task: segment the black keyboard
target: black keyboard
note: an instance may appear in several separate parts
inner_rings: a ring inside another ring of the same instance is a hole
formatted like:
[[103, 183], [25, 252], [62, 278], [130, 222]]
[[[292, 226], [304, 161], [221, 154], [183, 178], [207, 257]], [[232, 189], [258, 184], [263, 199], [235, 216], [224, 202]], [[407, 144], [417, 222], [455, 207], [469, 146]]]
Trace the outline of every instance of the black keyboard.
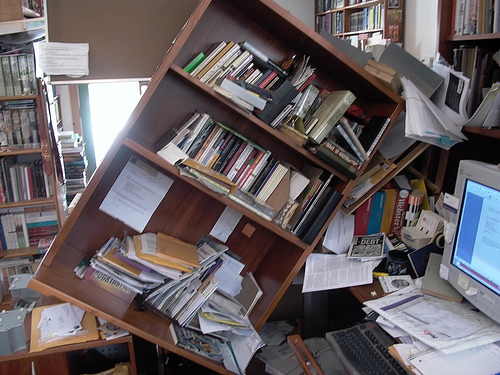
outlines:
[[326, 333], [325, 337], [331, 346], [336, 352], [351, 375], [374, 375], [407, 374], [407, 372], [391, 355], [387, 349], [393, 342], [391, 337], [385, 333], [375, 322], [369, 322], [360, 324], [350, 328]]

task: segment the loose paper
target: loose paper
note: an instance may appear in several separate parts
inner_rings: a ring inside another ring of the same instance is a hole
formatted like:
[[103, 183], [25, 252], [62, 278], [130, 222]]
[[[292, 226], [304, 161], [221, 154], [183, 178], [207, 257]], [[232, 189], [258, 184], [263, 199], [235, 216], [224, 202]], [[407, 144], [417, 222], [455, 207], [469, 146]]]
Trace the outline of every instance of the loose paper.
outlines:
[[41, 69], [48, 75], [66, 75], [72, 77], [81, 77], [89, 74], [89, 58], [88, 60], [89, 47], [89, 43], [69, 43], [45, 42], [38, 45], [38, 58]]
[[100, 210], [119, 220], [140, 233], [142, 233], [154, 212], [172, 185], [173, 180], [156, 170], [137, 158], [132, 157], [125, 166], [100, 206]]

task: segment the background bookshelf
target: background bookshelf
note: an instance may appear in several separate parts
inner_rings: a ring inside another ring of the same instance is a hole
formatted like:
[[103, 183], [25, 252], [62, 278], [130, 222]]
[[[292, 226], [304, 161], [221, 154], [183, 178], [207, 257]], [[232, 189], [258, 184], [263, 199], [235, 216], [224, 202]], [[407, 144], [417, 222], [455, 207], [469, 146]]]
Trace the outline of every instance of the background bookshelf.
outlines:
[[280, 226], [248, 210], [230, 199], [211, 190], [192, 179], [179, 174], [178, 169], [156, 154], [155, 146], [169, 130], [179, 125], [195, 111], [205, 112], [270, 151], [279, 159], [299, 170], [308, 164], [334, 175], [332, 189], [345, 195], [353, 185], [352, 180], [249, 112], [236, 105], [184, 71], [182, 67], [196, 54], [221, 40], [248, 41], [274, 60], [281, 61], [291, 53], [310, 57], [310, 64], [316, 68], [315, 83], [331, 91], [349, 89], [356, 95], [356, 103], [370, 116], [379, 115], [395, 120], [403, 108], [403, 100], [359, 66], [343, 59], [336, 48], [270, 0], [256, 0], [235, 4], [226, 0], [202, 0], [160, 64], [147, 89], [126, 125], [105, 157], [30, 283], [30, 287], [44, 294], [50, 294], [88, 310], [136, 335], [217, 372], [228, 372], [219, 364], [175, 346], [169, 330], [170, 320], [150, 309], [139, 309], [136, 301], [129, 304], [75, 277], [73, 270], [84, 256], [90, 256], [112, 236], [136, 235], [136, 231], [101, 211], [99, 207], [131, 157], [137, 157], [172, 180], [173, 184], [142, 232], [161, 232], [192, 244], [211, 231], [228, 206], [242, 216], [225, 243], [245, 265], [243, 272], [252, 272], [263, 293], [250, 315], [250, 319], [257, 330], [262, 327], [321, 238], [322, 234], [341, 206], [332, 210], [316, 236], [307, 243]]
[[[54, 237], [66, 219], [66, 208], [63, 184], [63, 176], [56, 145], [49, 127], [47, 112], [47, 104], [44, 94], [45, 88], [41, 81], [35, 79], [35, 92], [24, 95], [4, 96], [0, 97], [2, 128], [2, 146], [0, 152], [2, 194], [0, 208], [2, 223], [2, 247], [4, 251], [28, 247], [33, 255], [46, 250], [43, 245], [38, 249], [37, 243], [44, 244], [50, 243], [49, 239]], [[20, 228], [14, 231], [14, 236], [8, 227]]]
[[[488, 1], [477, 1], [477, 17], [483, 15], [482, 25], [475, 30], [470, 28], [464, 32], [456, 32], [457, 10], [457, 2], [450, 0], [440, 0], [438, 7], [438, 50], [448, 62], [454, 63], [454, 55], [460, 49], [466, 47], [474, 52], [473, 57], [479, 63], [478, 56], [485, 56], [483, 52], [494, 53], [500, 50], [500, 34], [497, 27], [500, 14], [496, 14], [487, 8]], [[464, 127], [463, 130], [469, 140], [453, 147], [449, 152], [443, 191], [453, 192], [454, 187], [445, 181], [454, 181], [459, 161], [463, 159], [474, 159], [496, 164], [500, 162], [496, 151], [499, 145], [499, 128], [476, 128]], [[491, 72], [490, 83], [499, 80], [499, 65], [495, 63], [493, 72]], [[470, 75], [471, 82], [477, 77], [479, 65], [474, 63], [475, 68]], [[455, 70], [463, 70], [458, 65]], [[464, 17], [464, 22], [470, 18]], [[487, 9], [489, 16], [486, 17]], [[485, 17], [490, 21], [484, 20]]]
[[324, 31], [343, 39], [349, 39], [353, 45], [358, 46], [363, 50], [366, 45], [368, 38], [390, 39], [394, 43], [403, 43], [404, 21], [404, 0], [329, 0], [317, 0], [315, 17], [316, 31], [320, 32]]

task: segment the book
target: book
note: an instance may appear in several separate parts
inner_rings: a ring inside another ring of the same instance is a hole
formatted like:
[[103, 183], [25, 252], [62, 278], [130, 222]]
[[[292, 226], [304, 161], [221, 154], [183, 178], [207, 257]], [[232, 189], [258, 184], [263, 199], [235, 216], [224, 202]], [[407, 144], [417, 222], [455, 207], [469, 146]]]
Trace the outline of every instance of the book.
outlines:
[[204, 53], [206, 57], [203, 61], [198, 64], [197, 67], [192, 70], [190, 74], [192, 76], [196, 76], [203, 69], [208, 65], [210, 61], [212, 61], [219, 52], [225, 47], [227, 43], [224, 41], [219, 41], [221, 42], [216, 42], [211, 45]]
[[314, 239], [319, 233], [339, 203], [343, 195], [337, 191], [334, 190], [314, 220], [305, 233], [302, 239], [305, 243], [311, 244]]
[[318, 121], [308, 134], [309, 138], [318, 145], [324, 139], [333, 128], [355, 99], [355, 95], [349, 90], [341, 90], [337, 91], [332, 91], [321, 103], [312, 116], [318, 119]]
[[329, 186], [335, 175], [331, 174], [322, 176], [321, 187], [318, 188], [314, 194], [309, 200], [305, 206], [301, 211], [296, 221], [293, 225], [291, 232], [299, 237], [305, 233], [308, 228], [307, 226], [313, 221], [315, 217], [314, 213], [319, 212], [331, 192], [332, 187]]
[[354, 235], [366, 235], [367, 233], [369, 219], [372, 203], [373, 197], [371, 196], [363, 202], [354, 212]]
[[91, 267], [88, 267], [85, 272], [83, 279], [87, 280], [93, 284], [130, 304], [137, 294], [137, 293], [130, 288], [122, 282], [106, 274]]
[[393, 181], [396, 183], [397, 193], [396, 200], [394, 206], [394, 211], [392, 217], [391, 227], [390, 232], [395, 234], [399, 236], [401, 232], [401, 229], [404, 225], [405, 215], [409, 205], [408, 198], [411, 192], [411, 186], [407, 178], [403, 175], [399, 175], [394, 177]]
[[206, 57], [206, 55], [202, 52], [200, 52], [200, 53], [193, 57], [193, 59], [188, 62], [183, 68], [187, 73], [191, 73]]
[[386, 234], [390, 233], [391, 228], [390, 227], [394, 210], [395, 201], [396, 201], [397, 190], [393, 188], [381, 189], [385, 194], [385, 200], [381, 226], [379, 231], [386, 233]]
[[373, 260], [381, 258], [384, 256], [385, 246], [386, 237], [384, 233], [377, 233], [379, 234], [363, 235], [355, 235], [350, 245], [347, 253], [347, 257], [349, 258], [361, 260]]
[[372, 116], [372, 117], [363, 129], [359, 137], [359, 141], [366, 151], [366, 153], [369, 157], [372, 154], [380, 139], [389, 125], [390, 123], [390, 118], [381, 116]]
[[327, 137], [322, 143], [323, 145], [337, 155], [346, 162], [350, 165], [359, 170], [362, 166], [362, 162], [355, 156], [347, 150], [342, 146], [331, 139]]
[[440, 277], [440, 271], [439, 273], [442, 258], [441, 254], [430, 252], [421, 289], [425, 293], [451, 301], [459, 303], [463, 298], [461, 294], [449, 283], [444, 279]]
[[369, 218], [367, 231], [366, 234], [369, 235], [381, 232], [380, 231], [382, 221], [385, 202], [385, 194], [383, 191], [379, 191], [373, 194], [372, 205], [370, 210], [370, 214]]
[[256, 108], [262, 110], [265, 106], [267, 102], [266, 100], [258, 96], [236, 83], [232, 81], [227, 78], [219, 78], [215, 83], [214, 87], [219, 87], [227, 91], [241, 99], [250, 104]]
[[332, 166], [340, 172], [344, 174], [350, 178], [356, 178], [360, 170], [356, 168], [349, 164], [342, 158], [337, 154], [333, 152], [323, 144], [320, 144], [316, 149], [316, 156], [320, 159], [324, 161], [328, 164]]
[[241, 190], [237, 189], [231, 195], [227, 196], [232, 200], [267, 220], [271, 220], [275, 216], [276, 212], [273, 208], [264, 202], [258, 199], [254, 196]]
[[337, 126], [337, 129], [351, 149], [360, 161], [363, 162], [368, 159], [368, 155], [365, 149], [359, 140], [347, 118], [342, 115]]

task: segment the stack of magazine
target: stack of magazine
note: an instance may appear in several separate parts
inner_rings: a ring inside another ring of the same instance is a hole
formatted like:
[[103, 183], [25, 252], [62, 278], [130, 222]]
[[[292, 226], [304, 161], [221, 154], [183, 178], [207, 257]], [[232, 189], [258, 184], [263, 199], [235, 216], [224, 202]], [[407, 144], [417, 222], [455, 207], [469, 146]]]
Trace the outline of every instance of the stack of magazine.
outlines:
[[123, 239], [112, 237], [100, 248], [92, 258], [82, 261], [75, 269], [75, 273], [81, 278], [91, 282], [129, 303], [140, 294], [140, 302], [154, 308], [171, 320], [170, 330], [177, 345], [222, 363], [232, 372], [243, 373], [250, 360], [263, 343], [250, 321], [248, 316], [262, 294], [261, 290], [252, 274], [248, 272], [245, 276], [235, 275], [231, 278], [242, 281], [240, 291], [236, 296], [230, 296], [220, 288], [215, 273], [220, 270], [225, 260], [230, 257], [227, 253], [228, 247], [204, 236], [195, 244], [190, 244], [162, 233], [145, 233], [133, 236], [128, 236]]

